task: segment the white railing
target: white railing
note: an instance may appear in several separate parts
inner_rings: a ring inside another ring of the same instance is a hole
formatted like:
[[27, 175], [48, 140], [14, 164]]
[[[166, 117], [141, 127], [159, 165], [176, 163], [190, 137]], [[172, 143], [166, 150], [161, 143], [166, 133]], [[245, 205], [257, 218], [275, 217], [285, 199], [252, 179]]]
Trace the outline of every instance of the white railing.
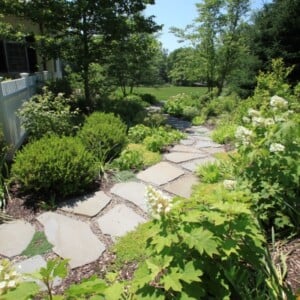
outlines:
[[30, 76], [28, 73], [20, 73], [21, 78], [13, 80], [5, 81], [0, 82], [0, 126], [2, 127], [5, 139], [13, 148], [13, 149], [17, 149], [22, 143], [26, 135], [25, 131], [21, 124], [19, 117], [17, 116], [17, 112], [25, 101], [26, 101], [30, 98], [35, 94], [37, 85], [51, 78], [51, 74], [46, 71], [40, 72]]

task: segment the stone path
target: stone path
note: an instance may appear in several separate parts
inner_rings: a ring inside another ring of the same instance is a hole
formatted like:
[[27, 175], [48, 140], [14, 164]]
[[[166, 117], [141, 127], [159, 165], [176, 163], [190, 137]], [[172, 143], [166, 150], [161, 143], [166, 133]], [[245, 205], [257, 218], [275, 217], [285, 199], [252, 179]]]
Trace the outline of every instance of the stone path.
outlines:
[[[170, 116], [167, 121], [174, 127], [186, 132], [187, 136], [165, 154], [161, 162], [142, 171], [137, 174], [137, 181], [125, 182], [115, 184], [109, 192], [98, 191], [93, 194], [78, 198], [60, 206], [56, 212], [45, 212], [35, 218], [42, 227], [48, 240], [53, 246], [53, 251], [62, 258], [67, 258], [71, 268], [76, 268], [97, 260], [115, 239], [122, 236], [133, 229], [139, 224], [147, 221], [147, 204], [144, 197], [147, 185], [151, 185], [172, 196], [179, 196], [187, 198], [191, 195], [193, 185], [197, 183], [198, 179], [193, 173], [198, 165], [213, 161], [213, 153], [225, 151], [222, 146], [213, 142], [209, 136], [210, 131], [202, 126], [191, 126], [189, 122], [179, 120]], [[34, 226], [24, 221], [19, 220], [9, 223], [0, 225], [0, 254], [9, 258], [20, 255], [30, 242], [36, 229]], [[46, 264], [43, 257], [38, 256], [18, 262], [18, 266], [26, 271], [35, 270]]]

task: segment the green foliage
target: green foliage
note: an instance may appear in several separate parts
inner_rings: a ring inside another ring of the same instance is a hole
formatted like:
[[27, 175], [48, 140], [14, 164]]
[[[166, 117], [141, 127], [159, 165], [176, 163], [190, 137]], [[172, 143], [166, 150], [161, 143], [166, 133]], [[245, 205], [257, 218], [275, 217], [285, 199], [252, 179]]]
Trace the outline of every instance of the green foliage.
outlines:
[[178, 117], [182, 117], [186, 119], [190, 120], [199, 114], [200, 105], [200, 101], [198, 97], [183, 93], [171, 97], [165, 102], [164, 107], [165, 112]]
[[63, 78], [57, 78], [57, 79], [46, 82], [46, 85], [48, 89], [48, 91], [54, 95], [59, 95], [57, 94], [63, 93], [64, 97], [69, 98], [72, 94], [73, 91], [72, 88], [70, 81], [67, 76]]
[[192, 119], [192, 123], [194, 126], [198, 126], [204, 124], [206, 120], [206, 116], [201, 114], [200, 116], [196, 116]]
[[117, 156], [121, 152], [124, 147], [126, 143], [126, 125], [117, 117], [111, 113], [94, 112], [94, 113], [87, 117], [84, 124], [78, 134], [83, 143], [88, 151], [89, 151], [102, 163], [107, 161]]
[[226, 144], [231, 142], [235, 140], [235, 134], [237, 126], [238, 125], [222, 122], [220, 123], [219, 123], [212, 133], [211, 138], [212, 136], [213, 141], [222, 144]]
[[118, 183], [121, 182], [133, 181], [137, 179], [136, 178], [134, 172], [130, 170], [126, 170], [122, 171], [119, 171], [115, 172], [113, 177], [113, 181]]
[[157, 103], [158, 101], [155, 95], [148, 93], [141, 93], [143, 94], [139, 94], [139, 95], [143, 101], [148, 103], [152, 105], [158, 104]]
[[222, 176], [220, 168], [219, 163], [215, 162], [211, 163], [209, 163], [202, 165], [201, 165], [197, 168], [196, 173], [200, 178], [202, 182], [207, 183], [215, 183], [221, 180], [222, 178]]
[[48, 201], [52, 197], [60, 196], [64, 197], [82, 192], [87, 189], [97, 176], [97, 167], [95, 163], [95, 157], [87, 151], [79, 139], [70, 137], [46, 136], [25, 146], [22, 150], [18, 151], [16, 155], [14, 164], [12, 166], [12, 179], [20, 183], [23, 190], [29, 192], [41, 193]]
[[68, 135], [73, 134], [76, 128], [75, 123], [77, 112], [75, 111], [71, 111], [70, 103], [70, 99], [64, 98], [63, 94], [54, 95], [53, 93], [44, 88], [42, 94], [33, 96], [30, 100], [24, 103], [18, 114], [21, 117], [23, 125], [30, 135], [31, 139], [38, 139], [47, 134]]
[[51, 250], [53, 246], [48, 241], [43, 231], [37, 231], [34, 235], [30, 243], [27, 247], [22, 253], [22, 255], [24, 255], [30, 257], [37, 255], [41, 255], [46, 253], [50, 251]]
[[122, 151], [120, 157], [119, 157], [113, 161], [112, 166], [116, 167], [120, 170], [127, 170], [131, 169], [135, 170], [139, 170], [143, 168], [154, 164], [160, 161], [162, 156], [158, 153], [147, 150], [146, 146], [142, 144], [128, 144], [128, 145], [124, 151]]
[[160, 113], [150, 113], [144, 118], [143, 123], [145, 125], [151, 127], [157, 127], [162, 126], [166, 124], [166, 120], [167, 120], [166, 116]]
[[140, 124], [129, 128], [128, 133], [128, 137], [131, 143], [140, 143], [148, 136], [152, 135], [153, 130], [149, 127], [142, 124]]
[[268, 105], [263, 105], [260, 111], [252, 109], [248, 111], [248, 116], [244, 118], [245, 126], [238, 127], [236, 134], [239, 157], [235, 161], [237, 176], [240, 176], [244, 181], [244, 185], [250, 189], [253, 197], [253, 208], [258, 218], [268, 233], [273, 226], [276, 233], [285, 236], [292, 233], [299, 233], [300, 227], [299, 200], [299, 176], [300, 130], [299, 115], [295, 112], [288, 110], [290, 104], [284, 99], [277, 96], [273, 96]]
[[[4, 134], [3, 133], [1, 125], [0, 127], [0, 209], [4, 207], [5, 205], [5, 190], [4, 183], [5, 177], [6, 157], [8, 149], [8, 147], [4, 138]], [[0, 224], [1, 222], [1, 217], [0, 219]]]
[[268, 263], [268, 255], [264, 248], [264, 239], [252, 214], [246, 205], [229, 197], [226, 202], [215, 201], [212, 205], [204, 205], [199, 201], [188, 202], [177, 200], [170, 212], [160, 219], [152, 221], [150, 231], [152, 235], [148, 242], [147, 251], [149, 258], [141, 264], [136, 272], [131, 284], [130, 292], [133, 299], [180, 299], [271, 299], [281, 299], [283, 295], [288, 294], [283, 287], [279, 285], [275, 275], [270, 271]]
[[150, 228], [151, 228], [151, 223], [147, 222], [149, 223], [140, 224], [135, 230], [128, 233], [124, 236], [118, 239], [116, 243], [113, 246], [111, 250], [116, 254], [116, 258], [112, 266], [112, 269], [117, 272], [123, 268], [126, 264], [135, 263], [141, 263], [147, 258], [148, 258], [146, 250], [147, 242], [148, 238], [152, 235]]

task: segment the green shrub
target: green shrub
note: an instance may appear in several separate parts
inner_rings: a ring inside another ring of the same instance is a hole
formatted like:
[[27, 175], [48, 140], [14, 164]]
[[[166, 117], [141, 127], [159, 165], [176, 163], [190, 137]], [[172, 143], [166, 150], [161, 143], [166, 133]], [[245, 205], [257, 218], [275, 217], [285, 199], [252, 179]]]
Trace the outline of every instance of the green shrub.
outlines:
[[129, 289], [129, 295], [134, 295], [134, 299], [262, 299], [279, 299], [292, 296], [290, 291], [281, 286], [275, 272], [269, 255], [265, 248], [265, 242], [259, 226], [248, 207], [243, 201], [230, 199], [229, 193], [226, 201], [203, 205], [201, 201], [192, 201], [172, 200], [157, 193], [147, 191], [148, 199], [156, 209], [157, 218], [151, 222], [148, 231], [151, 235], [146, 246], [147, 257], [144, 262], [140, 263], [132, 281], [126, 284]]
[[251, 191], [253, 208], [264, 227], [270, 233], [272, 226], [277, 234], [281, 234], [285, 236], [289, 233], [300, 233], [300, 212], [299, 193], [300, 185], [299, 181], [300, 173], [299, 165], [300, 157], [300, 121], [299, 114], [289, 110], [289, 103], [281, 97], [273, 96], [270, 101], [268, 106], [258, 111], [253, 109], [249, 110], [248, 115], [244, 119], [244, 126], [239, 126], [236, 131], [237, 145], [239, 156], [234, 162], [236, 166], [236, 175], [244, 180], [244, 184]]
[[148, 103], [152, 105], [156, 104], [158, 102], [155, 96], [151, 94], [147, 93], [143, 93], [145, 94], [139, 94], [139, 95], [143, 101]]
[[92, 153], [100, 162], [107, 161], [117, 156], [121, 152], [124, 147], [126, 143], [126, 126], [119, 118], [110, 113], [95, 112], [88, 117], [87, 117], [84, 124], [78, 134], [83, 143], [86, 147], [86, 149]]
[[72, 88], [69, 80], [65, 77], [64, 78], [58, 79], [58, 78], [54, 80], [47, 82], [46, 85], [48, 88], [48, 89], [52, 94], [56, 95], [60, 93], [64, 93], [64, 97], [69, 98], [72, 94]]
[[144, 118], [143, 124], [150, 127], [157, 127], [162, 126], [166, 124], [166, 120], [167, 120], [166, 116], [160, 113], [149, 113], [147, 117]]
[[191, 106], [185, 106], [182, 111], [182, 115], [185, 119], [190, 120], [191, 120], [198, 115], [199, 115], [199, 111], [198, 108]]
[[143, 161], [142, 156], [139, 151], [131, 149], [126, 149], [124, 150], [123, 150], [118, 158], [114, 160], [113, 165], [114, 166], [115, 166], [120, 170], [127, 170], [131, 169], [138, 170], [142, 169], [143, 165]]
[[46, 198], [50, 198], [54, 196], [60, 196], [64, 197], [80, 193], [87, 189], [97, 176], [97, 167], [95, 163], [95, 157], [87, 151], [79, 139], [71, 137], [60, 137], [52, 135], [44, 137], [27, 145], [16, 154], [15, 161], [12, 166], [12, 179], [21, 184], [22, 191], [31, 192], [42, 193]]
[[209, 163], [202, 165], [200, 165], [196, 171], [196, 173], [200, 178], [202, 182], [207, 183], [215, 183], [221, 180], [222, 179], [222, 175], [220, 169], [219, 163], [215, 162], [211, 163]]
[[135, 143], [140, 143], [148, 136], [152, 135], [153, 130], [149, 127], [142, 124], [140, 124], [129, 128], [128, 133], [128, 137], [130, 142]]
[[145, 145], [139, 144], [130, 144], [126, 147], [130, 150], [134, 150], [139, 152], [142, 157], [144, 167], [150, 166], [154, 164], [159, 162], [161, 160], [161, 156], [159, 153], [150, 151], [146, 149]]
[[76, 122], [78, 113], [75, 111], [71, 111], [70, 103], [70, 99], [64, 98], [63, 94], [54, 95], [53, 93], [44, 88], [42, 94], [33, 96], [30, 100], [24, 103], [18, 113], [22, 120], [22, 124], [29, 134], [32, 139], [38, 139], [47, 134], [70, 135], [76, 131]]
[[156, 134], [152, 134], [154, 135], [149, 136], [144, 139], [143, 144], [146, 146], [147, 150], [155, 152], [161, 152], [168, 143], [167, 142], [162, 135]]

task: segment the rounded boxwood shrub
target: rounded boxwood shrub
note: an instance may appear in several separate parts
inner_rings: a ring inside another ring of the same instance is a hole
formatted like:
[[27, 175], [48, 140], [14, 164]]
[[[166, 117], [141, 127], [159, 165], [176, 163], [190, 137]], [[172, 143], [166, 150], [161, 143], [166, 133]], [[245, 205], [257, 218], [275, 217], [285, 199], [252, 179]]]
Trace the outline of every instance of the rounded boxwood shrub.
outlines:
[[120, 118], [111, 113], [95, 112], [85, 119], [86, 120], [78, 135], [88, 150], [96, 156], [98, 160], [102, 162], [107, 161], [112, 158], [117, 156], [121, 152], [125, 145], [127, 140], [126, 133], [127, 128]]
[[21, 188], [27, 192], [34, 192], [43, 193], [47, 197], [60, 196], [64, 197], [82, 192], [93, 182], [97, 175], [97, 167], [95, 163], [95, 157], [90, 153], [86, 149], [78, 138], [70, 137], [59, 137], [55, 135], [51, 135], [42, 138], [27, 145], [16, 154], [15, 161], [12, 167], [12, 179], [21, 184]]

